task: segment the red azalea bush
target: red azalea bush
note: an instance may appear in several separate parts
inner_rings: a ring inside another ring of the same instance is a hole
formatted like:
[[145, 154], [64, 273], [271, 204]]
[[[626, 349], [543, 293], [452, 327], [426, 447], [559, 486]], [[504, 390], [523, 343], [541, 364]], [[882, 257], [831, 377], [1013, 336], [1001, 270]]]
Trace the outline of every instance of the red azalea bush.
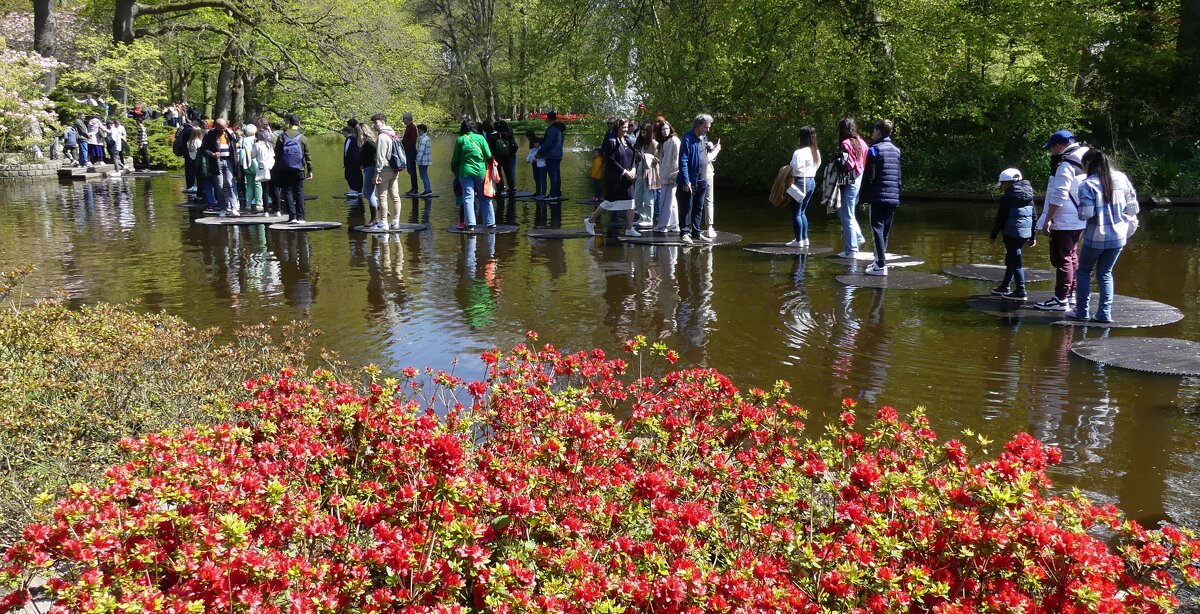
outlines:
[[[406, 370], [404, 381], [374, 384], [366, 395], [319, 372], [307, 381], [290, 372], [247, 382], [254, 398], [240, 407], [251, 418], [239, 424], [188, 430], [123, 442], [130, 461], [112, 468], [98, 487], [75, 487], [44, 524], [31, 525], [7, 555], [2, 579], [12, 590], [0, 612], [25, 603], [30, 579], [40, 576], [57, 612], [167, 611], [172, 612], [750, 612], [1172, 611], [1181, 586], [1200, 584], [1200, 543], [1193, 533], [1174, 528], [1146, 532], [1111, 507], [1046, 495], [1046, 468], [1060, 453], [1022, 433], [992, 460], [973, 463], [963, 442], [940, 442], [919, 411], [905, 422], [888, 406], [856, 429], [852, 402], [823, 439], [805, 435], [804, 411], [783, 399], [787, 385], [741, 393], [716, 370], [690, 369], [655, 377], [626, 378], [626, 363], [599, 352], [568, 354], [521, 345], [509, 353], [487, 352], [488, 380], [468, 384], [444, 372]], [[638, 340], [630, 350], [651, 352]]]

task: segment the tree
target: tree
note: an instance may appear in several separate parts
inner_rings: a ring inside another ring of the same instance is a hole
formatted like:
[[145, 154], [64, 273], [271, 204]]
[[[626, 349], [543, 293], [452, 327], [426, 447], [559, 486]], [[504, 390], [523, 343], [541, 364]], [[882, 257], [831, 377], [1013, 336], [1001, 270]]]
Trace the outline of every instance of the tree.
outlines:
[[[54, 4], [56, 0], [33, 0], [34, 16], [34, 50], [44, 58], [54, 58], [56, 54], [57, 23]], [[47, 71], [43, 81], [43, 92], [48, 93], [53, 90], [56, 84], [57, 72], [54, 68]]]

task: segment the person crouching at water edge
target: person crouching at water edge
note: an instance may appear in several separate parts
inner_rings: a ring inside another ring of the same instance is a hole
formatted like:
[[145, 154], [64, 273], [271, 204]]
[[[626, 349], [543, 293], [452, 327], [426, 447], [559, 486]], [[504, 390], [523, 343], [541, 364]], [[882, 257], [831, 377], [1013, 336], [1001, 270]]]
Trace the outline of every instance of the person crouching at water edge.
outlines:
[[[1036, 238], [1033, 233], [1034, 193], [1031, 185], [1023, 176], [1019, 169], [1009, 168], [1001, 172], [998, 179], [998, 184], [1002, 192], [998, 205], [995, 222], [989, 238], [994, 242], [1002, 233], [1006, 251], [1005, 264], [1006, 268], [1003, 280], [991, 293], [1009, 300], [1023, 301], [1027, 298], [1023, 265], [1023, 247], [1036, 247]], [[1010, 284], [1014, 281], [1016, 286], [1010, 290]]]
[[488, 161], [493, 157], [485, 137], [477, 132], [474, 122], [470, 120], [463, 120], [450, 163], [451, 170], [461, 186], [463, 197], [462, 203], [463, 227], [468, 230], [473, 230], [476, 222], [475, 211], [475, 200], [479, 200], [483, 224], [488, 228], [495, 228], [495, 218], [492, 198], [484, 195], [484, 178], [488, 170]]
[[635, 155], [632, 142], [628, 135], [628, 120], [620, 119], [615, 122], [614, 130], [606, 140], [602, 148], [602, 156], [604, 160], [604, 176], [605, 198], [590, 216], [583, 222], [586, 232], [591, 235], [595, 235], [595, 223], [604, 211], [626, 211], [626, 236], [641, 236], [633, 227], [635, 216], [633, 194], [633, 188], [635, 181]]
[[867, 275], [887, 276], [886, 251], [895, 211], [900, 205], [901, 173], [901, 151], [892, 142], [893, 123], [889, 120], [880, 120], [874, 125], [873, 142], [867, 153], [863, 181], [863, 201], [870, 204], [871, 222], [873, 236], [874, 262], [864, 270]]

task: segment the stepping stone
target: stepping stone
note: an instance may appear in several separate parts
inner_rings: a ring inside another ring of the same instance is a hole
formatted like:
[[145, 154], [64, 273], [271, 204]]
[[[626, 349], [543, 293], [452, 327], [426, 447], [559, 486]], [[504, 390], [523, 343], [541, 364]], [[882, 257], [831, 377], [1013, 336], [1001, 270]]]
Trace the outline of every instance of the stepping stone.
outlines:
[[715, 246], [735, 244], [741, 241], [743, 236], [733, 233], [718, 231], [716, 237], [710, 241], [704, 241], [693, 238], [693, 243], [686, 243], [681, 240], [681, 236], [677, 233], [661, 234], [647, 233], [640, 237], [627, 237], [623, 235], [619, 236], [618, 240], [623, 243], [629, 243], [639, 245], [655, 245], [692, 247], [701, 246]]
[[303, 200], [307, 202], [308, 201], [313, 201], [318, 199], [319, 197], [316, 195], [309, 194], [304, 196]]
[[390, 234], [425, 231], [429, 228], [429, 224], [416, 224], [402, 223], [396, 228], [381, 229], [375, 228], [369, 228], [364, 225], [357, 225], [350, 228], [351, 232], [356, 232], [372, 234]]
[[[912, 256], [886, 253], [887, 266], [892, 267], [902, 267], [917, 266], [925, 262]], [[835, 253], [827, 257], [847, 264], [852, 264], [856, 262], [869, 263], [874, 261], [874, 256], [872, 251], [860, 251], [856, 252], [856, 257], [852, 259], [848, 258], [842, 258]]]
[[583, 238], [591, 238], [592, 236], [582, 229], [574, 228], [565, 228], [557, 229], [544, 228], [540, 229], [534, 229], [528, 232], [526, 236], [530, 238], [541, 239], [560, 239]]
[[206, 203], [202, 201], [195, 202], [187, 202], [181, 203], [177, 206], [184, 208], [193, 209], [203, 209], [206, 207]]
[[[1165, 325], [1181, 320], [1184, 314], [1178, 308], [1159, 302], [1116, 294], [1113, 299], [1113, 310], [1114, 321], [1110, 323], [1101, 323], [1089, 321], [1074, 321], [1065, 319], [1066, 312], [1037, 310], [1033, 303], [1046, 300], [1052, 296], [1053, 291], [1032, 291], [1025, 302], [1009, 301], [993, 295], [979, 295], [968, 298], [967, 303], [971, 308], [994, 316], [1029, 323], [1104, 328], [1135, 328]], [[1093, 293], [1090, 299], [1093, 309], [1098, 301], [1098, 294]]]
[[589, 199], [581, 199], [574, 202], [578, 203], [577, 204], [590, 206], [595, 207], [599, 205], [601, 201], [593, 201]]
[[951, 278], [939, 274], [902, 270], [889, 270], [889, 276], [874, 276], [856, 273], [839, 275], [835, 278], [841, 283], [850, 286], [871, 288], [912, 290], [929, 289], [945, 286], [951, 283]]
[[531, 198], [535, 193], [528, 191], [516, 191], [513, 196], [517, 199], [524, 199]]
[[743, 249], [747, 251], [760, 254], [789, 256], [822, 254], [832, 252], [832, 248], [816, 246], [810, 246], [801, 248], [797, 247], [790, 247], [781, 242], [769, 242], [765, 243], [755, 243], [744, 246]]
[[275, 223], [267, 227], [271, 230], [282, 231], [309, 231], [333, 229], [341, 227], [341, 224], [336, 222], [314, 221], [300, 223]]
[[513, 225], [499, 225], [489, 229], [482, 225], [477, 225], [473, 230], [461, 229], [455, 226], [447, 228], [447, 232], [458, 234], [474, 235], [501, 234], [515, 233], [520, 227]]
[[561, 197], [553, 199], [544, 197], [540, 199], [534, 199], [532, 194], [525, 196], [521, 196], [519, 192], [515, 199], [515, 200], [522, 201], [545, 202], [563, 202], [565, 199]]
[[426, 195], [408, 196], [402, 196], [402, 198], [411, 199], [417, 200], [427, 198], [437, 198], [443, 195], [437, 192]]
[[136, 178], [148, 178], [166, 175], [168, 171], [154, 170], [150, 170], [148, 171], [134, 171], [127, 174], [126, 176]]
[[249, 216], [229, 217], [221, 217], [215, 216], [201, 217], [194, 220], [194, 223], [203, 225], [226, 226], [272, 225], [281, 224], [287, 220], [287, 216], [277, 216], [247, 215]]
[[[946, 267], [943, 272], [952, 276], [967, 279], [989, 281], [997, 283], [1003, 281], [1006, 269], [1005, 265], [982, 264], [965, 264]], [[1026, 284], [1052, 280], [1055, 276], [1055, 272], [1051, 270], [1024, 268]]]
[[1099, 364], [1150, 373], [1181, 376], [1200, 376], [1200, 343], [1171, 338], [1127, 337], [1107, 337], [1078, 341], [1071, 346], [1072, 352], [1081, 357]]

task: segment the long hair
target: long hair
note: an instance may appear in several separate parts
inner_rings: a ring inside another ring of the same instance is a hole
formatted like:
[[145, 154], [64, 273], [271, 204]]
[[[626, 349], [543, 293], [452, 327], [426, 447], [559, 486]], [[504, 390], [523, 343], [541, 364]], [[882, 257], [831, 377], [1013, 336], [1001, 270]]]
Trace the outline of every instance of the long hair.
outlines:
[[1093, 148], [1084, 154], [1081, 161], [1089, 176], [1097, 175], [1105, 202], [1112, 203], [1113, 193], [1112, 168], [1109, 157], [1103, 152], [1095, 148]]
[[798, 133], [798, 146], [801, 148], [808, 147], [812, 150], [814, 161], [817, 157], [818, 146], [815, 127], [809, 125], [801, 128]]
[[839, 135], [839, 141], [843, 141], [850, 138], [859, 136], [856, 125], [856, 120], [852, 117], [846, 117], [839, 121], [838, 127]]
[[360, 148], [366, 143], [376, 144], [377, 136], [373, 128], [368, 123], [359, 123], [356, 128], [357, 134], [357, 143]]
[[[674, 129], [665, 117], [660, 115], [656, 119], [652, 130], [654, 138], [660, 143], [664, 142], [674, 136]], [[665, 126], [668, 130], [670, 134], [666, 137], [661, 136], [661, 128]]]

